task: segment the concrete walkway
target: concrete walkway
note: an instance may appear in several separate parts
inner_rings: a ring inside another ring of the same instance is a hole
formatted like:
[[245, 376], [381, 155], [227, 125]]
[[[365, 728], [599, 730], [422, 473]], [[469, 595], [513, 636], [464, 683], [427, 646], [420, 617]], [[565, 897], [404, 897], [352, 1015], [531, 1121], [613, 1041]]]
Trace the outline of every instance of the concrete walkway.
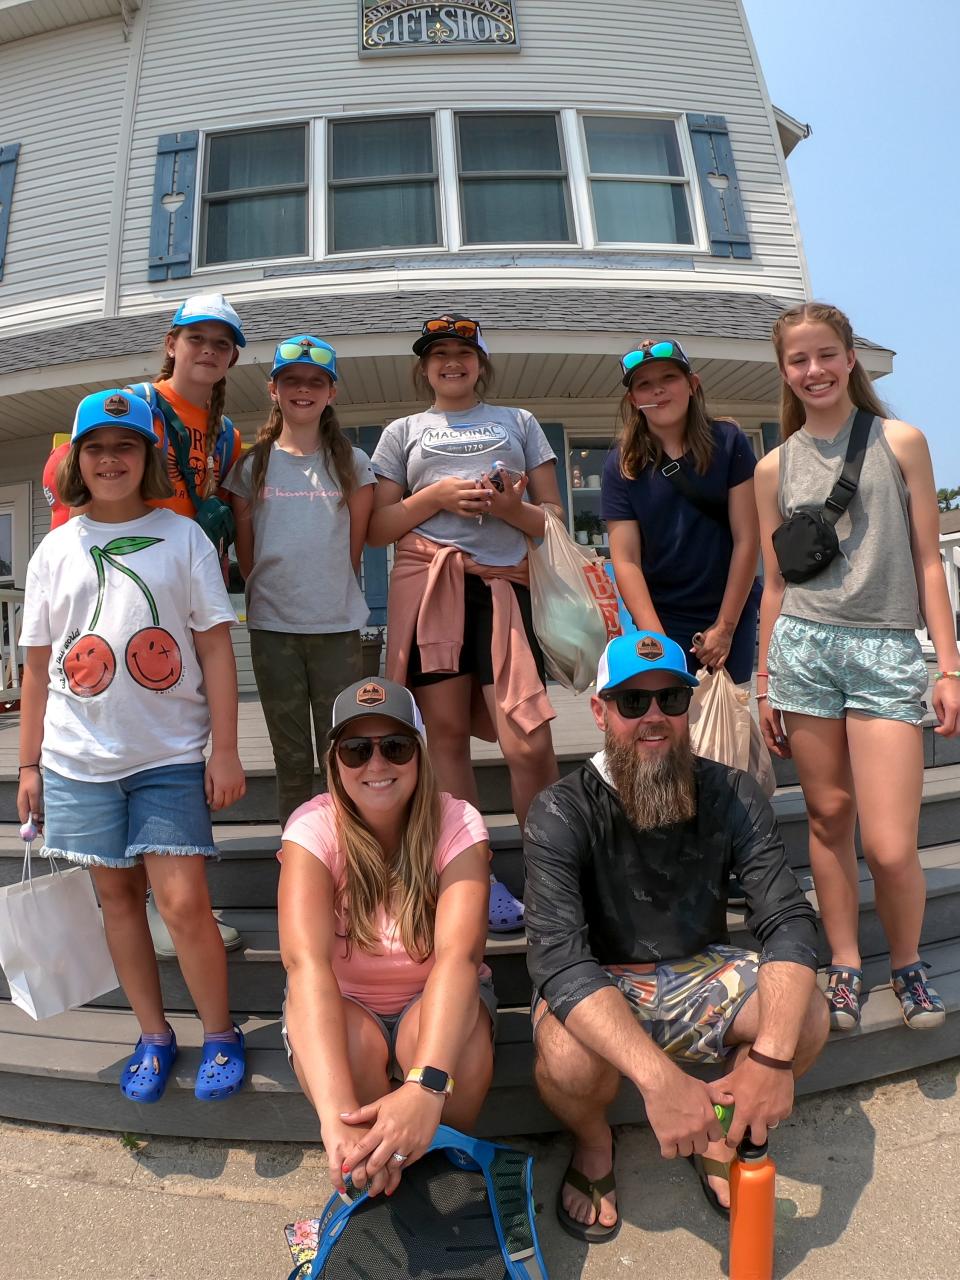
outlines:
[[[316, 1213], [329, 1194], [324, 1153], [319, 1146], [234, 1145], [155, 1138], [138, 1144], [107, 1135], [0, 1121], [0, 1280], [282, 1280], [291, 1267], [282, 1232], [285, 1223]], [[779, 1166], [777, 1276], [809, 1280], [867, 1280], [883, 1274], [902, 1280], [953, 1280], [960, 1272], [960, 1106], [957, 1088], [960, 1059], [882, 1082], [804, 1099], [777, 1132], [774, 1156]], [[689, 1165], [661, 1161], [648, 1130], [629, 1127], [619, 1137], [617, 1170], [626, 1222], [616, 1242], [587, 1251], [565, 1236], [556, 1225], [552, 1205], [568, 1149], [559, 1137], [530, 1143], [537, 1160], [538, 1223], [551, 1280], [654, 1277], [658, 1280], [710, 1280], [724, 1275], [725, 1227], [706, 1207]]]

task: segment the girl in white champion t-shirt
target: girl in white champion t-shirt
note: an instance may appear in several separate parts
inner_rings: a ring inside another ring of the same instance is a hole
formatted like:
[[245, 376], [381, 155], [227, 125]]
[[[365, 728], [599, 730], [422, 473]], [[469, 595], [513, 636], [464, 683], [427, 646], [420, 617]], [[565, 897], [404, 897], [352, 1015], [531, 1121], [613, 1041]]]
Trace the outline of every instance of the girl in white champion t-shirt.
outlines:
[[226, 479], [237, 524], [237, 558], [245, 580], [252, 663], [274, 755], [280, 824], [315, 794], [314, 733], [317, 759], [323, 771], [332, 704], [342, 686], [361, 677], [361, 633], [370, 613], [357, 579], [377, 482], [366, 454], [352, 445], [338, 423], [334, 407], [337, 390], [337, 362], [334, 347], [312, 335], [296, 335], [277, 344], [269, 388], [273, 408], [253, 447]]
[[[69, 452], [60, 467], [57, 486], [67, 505], [87, 510], [46, 536], [28, 565], [21, 640], [26, 652], [21, 711], [18, 811], [44, 827], [44, 854], [89, 867], [102, 907], [107, 940], [120, 981], [143, 1032], [121, 1075], [120, 1089], [132, 1102], [153, 1103], [161, 1097], [177, 1054], [176, 1038], [164, 1015], [159, 975], [146, 914], [147, 874], [177, 950], [180, 966], [204, 1026], [204, 1046], [194, 1092], [202, 1100], [226, 1097], [241, 1087], [245, 1066], [243, 1037], [229, 1016], [225, 949], [211, 911], [204, 863], [216, 855], [209, 813], [239, 800], [246, 788], [237, 749], [237, 685], [230, 630], [234, 620], [215, 549], [196, 522], [147, 505], [149, 499], [167, 497], [171, 491], [146, 401], [118, 389], [87, 396], [78, 407]], [[205, 764], [203, 752], [212, 733], [212, 750]]]

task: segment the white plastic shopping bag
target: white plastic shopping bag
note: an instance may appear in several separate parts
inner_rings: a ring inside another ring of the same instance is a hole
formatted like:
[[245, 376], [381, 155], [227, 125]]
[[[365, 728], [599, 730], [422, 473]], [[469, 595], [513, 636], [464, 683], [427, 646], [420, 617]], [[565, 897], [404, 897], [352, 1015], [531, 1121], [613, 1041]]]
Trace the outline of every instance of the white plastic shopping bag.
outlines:
[[90, 1001], [116, 988], [119, 984], [107, 946], [100, 912], [88, 870], [78, 867], [62, 873], [51, 860], [52, 873], [33, 878], [29, 845], [26, 849], [22, 882], [0, 888], [0, 963], [8, 982], [12, 1002], [38, 1021]]
[[620, 633], [615, 592], [593, 549], [581, 547], [571, 539], [562, 518], [550, 508], [543, 508], [545, 516], [544, 539], [538, 547], [530, 543], [528, 556], [533, 627], [542, 648], [548, 674], [569, 688], [582, 693], [595, 679], [599, 661], [609, 638]]
[[699, 684], [691, 703], [689, 720], [691, 745], [695, 754], [750, 773], [769, 797], [776, 790], [776, 780], [771, 759], [760, 729], [749, 708], [749, 695], [734, 684], [728, 672], [722, 668], [712, 673], [703, 670], [698, 673]]

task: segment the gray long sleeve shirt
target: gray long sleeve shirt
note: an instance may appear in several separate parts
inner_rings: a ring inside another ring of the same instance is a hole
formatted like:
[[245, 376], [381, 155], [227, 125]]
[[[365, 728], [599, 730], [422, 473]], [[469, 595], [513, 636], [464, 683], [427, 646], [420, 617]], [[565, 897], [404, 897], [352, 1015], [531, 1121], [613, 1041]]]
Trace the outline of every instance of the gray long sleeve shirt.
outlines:
[[524, 835], [526, 875], [525, 910], [528, 967], [533, 983], [562, 1022], [579, 1001], [612, 983], [602, 966], [670, 962], [693, 956], [711, 944], [729, 942], [726, 914], [729, 877], [736, 871], [747, 897], [747, 927], [761, 945], [761, 962], [786, 961], [817, 969], [816, 917], [787, 862], [773, 809], [753, 779], [740, 771], [700, 758], [696, 760], [697, 814], [690, 822], [650, 832], [639, 832], [629, 822], [615, 792], [591, 761], [541, 793], [530, 808]]

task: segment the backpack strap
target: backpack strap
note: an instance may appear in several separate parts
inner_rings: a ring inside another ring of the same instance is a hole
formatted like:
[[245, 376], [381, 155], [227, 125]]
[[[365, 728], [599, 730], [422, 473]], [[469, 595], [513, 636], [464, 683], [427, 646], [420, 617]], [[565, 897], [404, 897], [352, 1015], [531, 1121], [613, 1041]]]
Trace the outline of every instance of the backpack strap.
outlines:
[[852, 426], [842, 470], [824, 505], [822, 516], [827, 523], [835, 525], [846, 511], [857, 489], [874, 414], [858, 408]]
[[161, 448], [166, 451], [168, 444], [166, 421], [159, 406], [159, 396], [153, 383], [149, 382], [142, 382], [126, 386], [124, 390], [146, 401], [152, 410], [155, 430], [158, 436], [158, 441]]
[[188, 430], [170, 404], [155, 391], [157, 406], [166, 424], [168, 441], [196, 514], [200, 511], [201, 500], [197, 492], [195, 472], [190, 457], [190, 436]]

